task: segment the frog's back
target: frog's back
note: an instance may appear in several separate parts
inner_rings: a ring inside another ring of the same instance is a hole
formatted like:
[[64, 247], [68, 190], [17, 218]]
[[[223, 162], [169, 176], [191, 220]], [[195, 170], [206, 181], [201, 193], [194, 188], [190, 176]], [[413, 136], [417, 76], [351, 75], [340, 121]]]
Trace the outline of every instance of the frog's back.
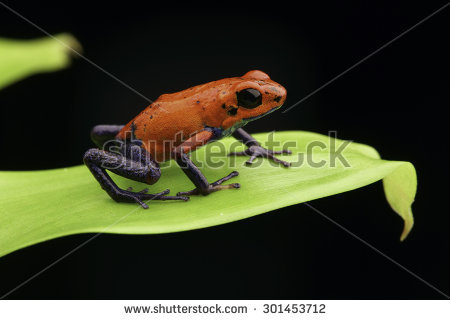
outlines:
[[214, 112], [217, 108], [218, 101], [220, 94], [225, 93], [227, 88], [231, 85], [233, 78], [229, 78], [211, 82], [206, 84], [199, 85], [179, 92], [162, 95], [145, 109], [122, 129], [116, 137], [123, 140], [131, 136], [135, 139], [141, 140], [144, 146], [157, 161], [164, 161], [170, 159], [170, 153], [172, 148], [177, 146], [197, 132], [204, 130], [205, 126], [216, 127], [220, 127], [221, 121], [215, 117]]

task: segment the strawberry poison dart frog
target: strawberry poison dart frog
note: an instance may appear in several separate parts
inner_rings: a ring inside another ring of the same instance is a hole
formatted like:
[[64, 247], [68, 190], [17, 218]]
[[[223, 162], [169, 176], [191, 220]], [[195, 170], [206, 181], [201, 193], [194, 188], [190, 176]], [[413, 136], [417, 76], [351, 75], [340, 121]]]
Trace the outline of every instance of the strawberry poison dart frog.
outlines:
[[[251, 164], [256, 157], [264, 157], [288, 167], [289, 163], [276, 158], [274, 154], [289, 154], [289, 150], [273, 151], [264, 148], [249, 134], [241, 128], [248, 123], [270, 113], [282, 106], [286, 98], [286, 91], [284, 87], [270, 79], [263, 71], [253, 70], [240, 77], [228, 78], [200, 85], [175, 93], [162, 95], [126, 125], [98, 125], [92, 129], [91, 138], [98, 148], [89, 149], [84, 156], [84, 162], [104, 190], [117, 202], [135, 202], [148, 209], [145, 200], [188, 200], [190, 195], [207, 195], [215, 191], [241, 187], [238, 183], [222, 184], [239, 174], [235, 171], [211, 184], [189, 158], [190, 152], [208, 143], [231, 135], [246, 145], [247, 150], [232, 154], [251, 157], [246, 163]], [[173, 158], [195, 186], [193, 190], [179, 193], [175, 196], [167, 196], [169, 189], [155, 194], [148, 194], [146, 189], [140, 192], [133, 192], [130, 188], [126, 190], [119, 188], [107, 173], [106, 169], [126, 178], [151, 185], [157, 182], [161, 174], [159, 163]]]

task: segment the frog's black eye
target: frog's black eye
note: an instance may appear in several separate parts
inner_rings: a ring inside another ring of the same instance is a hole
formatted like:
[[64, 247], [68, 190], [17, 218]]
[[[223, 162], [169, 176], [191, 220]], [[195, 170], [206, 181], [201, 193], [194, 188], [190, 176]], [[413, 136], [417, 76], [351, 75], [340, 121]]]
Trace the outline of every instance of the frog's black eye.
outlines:
[[257, 90], [252, 88], [248, 88], [237, 92], [237, 105], [246, 108], [250, 109], [255, 108], [262, 104], [262, 97], [261, 93]]

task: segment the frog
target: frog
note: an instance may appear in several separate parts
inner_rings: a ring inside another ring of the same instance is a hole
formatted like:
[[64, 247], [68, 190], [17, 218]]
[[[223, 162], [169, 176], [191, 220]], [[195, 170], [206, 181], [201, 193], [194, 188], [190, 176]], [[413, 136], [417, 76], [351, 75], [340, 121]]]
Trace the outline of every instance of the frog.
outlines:
[[[228, 156], [247, 156], [246, 165], [251, 166], [257, 157], [266, 158], [288, 168], [291, 164], [276, 157], [276, 155], [292, 154], [290, 150], [275, 151], [264, 148], [259, 142], [243, 129], [246, 124], [269, 114], [283, 106], [287, 95], [287, 90], [261, 70], [252, 70], [239, 77], [226, 78], [199, 85], [174, 93], [162, 94], [135, 117], [125, 125], [96, 125], [91, 131], [91, 139], [98, 148], [91, 148], [85, 152], [83, 159], [84, 163], [101, 186], [112, 199], [118, 202], [127, 202], [136, 203], [148, 210], [148, 200], [189, 200], [190, 196], [201, 195], [205, 196], [217, 191], [229, 189], [238, 189], [242, 186], [238, 183], [223, 184], [227, 181], [239, 175], [238, 171], [233, 171], [219, 180], [211, 183], [193, 162], [190, 156], [191, 152], [209, 143], [231, 135], [248, 148], [240, 152], [231, 152]], [[123, 177], [149, 185], [155, 184], [161, 177], [161, 163], [171, 160], [175, 161], [194, 186], [192, 190], [179, 192], [174, 196], [169, 195], [169, 189], [156, 193], [148, 193], [148, 188], [135, 193], [132, 188], [122, 189], [112, 179], [107, 170]]]

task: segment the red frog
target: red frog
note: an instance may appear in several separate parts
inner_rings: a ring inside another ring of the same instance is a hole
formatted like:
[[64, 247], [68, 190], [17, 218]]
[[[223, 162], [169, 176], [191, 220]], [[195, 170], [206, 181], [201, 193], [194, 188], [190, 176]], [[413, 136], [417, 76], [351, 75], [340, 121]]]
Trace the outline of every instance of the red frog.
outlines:
[[[282, 106], [286, 98], [286, 91], [284, 87], [270, 79], [263, 71], [253, 70], [240, 77], [228, 78], [200, 85], [175, 93], [162, 95], [125, 126], [113, 125], [99, 125], [94, 127], [91, 133], [91, 139], [99, 148], [89, 149], [84, 156], [84, 162], [105, 191], [117, 202], [136, 202], [145, 208], [149, 208], [144, 200], [188, 200], [190, 195], [207, 195], [215, 191], [240, 187], [239, 183], [225, 184], [222, 183], [238, 175], [235, 171], [213, 183], [209, 183], [207, 179], [189, 158], [189, 153], [210, 142], [231, 135], [245, 144], [248, 148], [244, 152], [233, 153], [233, 155], [245, 155], [251, 157], [246, 163], [250, 165], [256, 157], [265, 157], [289, 167], [289, 163], [276, 158], [274, 154], [290, 154], [289, 150], [273, 151], [265, 149], [250, 135], [241, 128], [249, 122], [271, 113]], [[161, 174], [159, 163], [173, 158], [195, 186], [193, 190], [179, 193], [175, 196], [166, 196], [170, 191], [166, 190], [156, 194], [148, 194], [146, 189], [140, 192], [120, 189], [108, 175], [106, 169], [124, 177], [151, 185], [158, 181]], [[114, 146], [115, 152], [111, 151]]]

